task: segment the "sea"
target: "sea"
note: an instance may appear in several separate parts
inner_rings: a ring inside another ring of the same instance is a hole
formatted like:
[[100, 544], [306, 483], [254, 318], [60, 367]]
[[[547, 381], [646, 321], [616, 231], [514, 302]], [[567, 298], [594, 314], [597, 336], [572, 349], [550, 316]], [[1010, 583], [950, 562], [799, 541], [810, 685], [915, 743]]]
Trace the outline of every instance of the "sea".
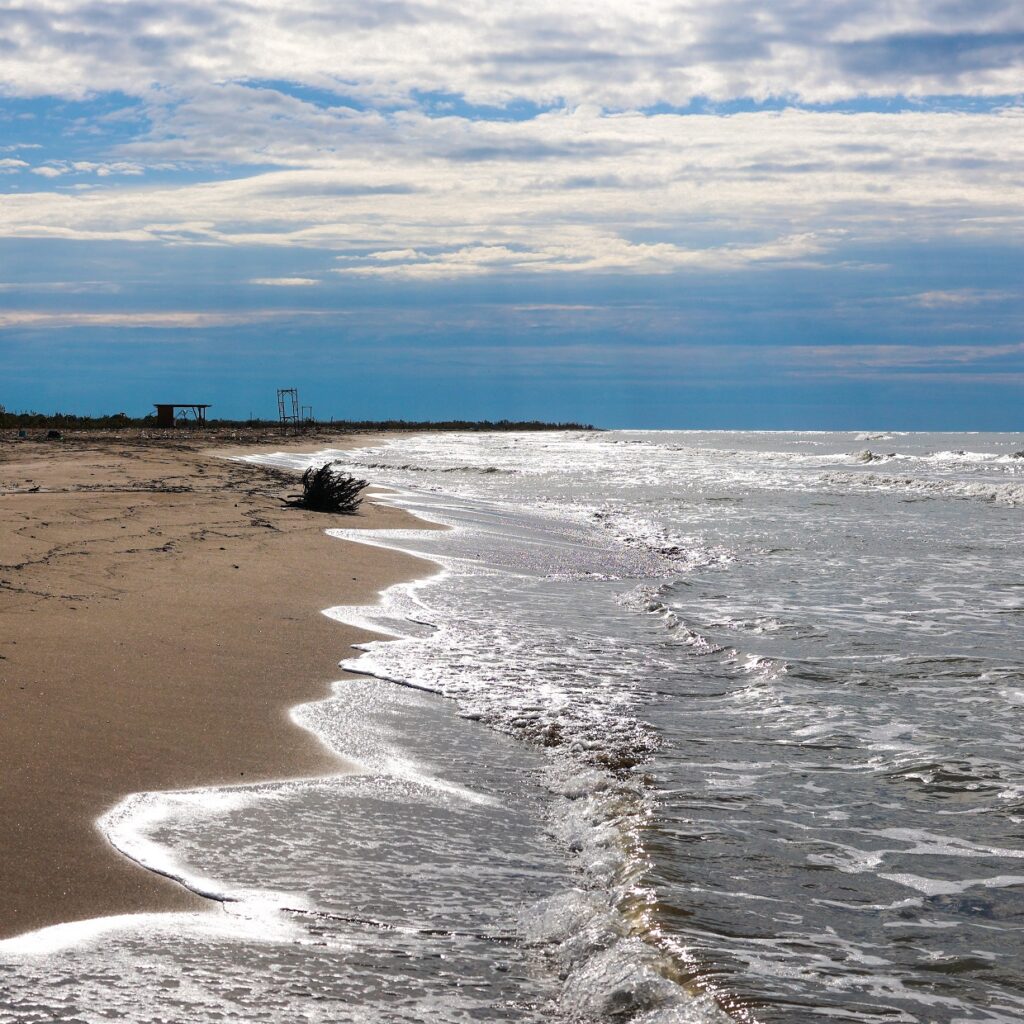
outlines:
[[374, 630], [381, 638], [338, 654], [341, 672], [329, 698], [294, 709], [293, 717], [361, 769], [357, 774], [196, 791], [131, 795], [99, 823], [122, 853], [209, 896], [216, 910], [206, 914], [140, 915], [69, 925], [0, 943], [0, 1022], [528, 1022], [958, 1024], [1024, 1022], [1024, 435], [984, 433], [581, 431], [417, 434], [349, 450], [251, 456], [251, 461], [296, 470], [330, 461], [381, 488], [370, 497], [450, 530], [328, 531], [339, 538], [422, 554], [437, 564], [433, 576], [389, 588], [375, 606], [326, 608], [324, 614]]

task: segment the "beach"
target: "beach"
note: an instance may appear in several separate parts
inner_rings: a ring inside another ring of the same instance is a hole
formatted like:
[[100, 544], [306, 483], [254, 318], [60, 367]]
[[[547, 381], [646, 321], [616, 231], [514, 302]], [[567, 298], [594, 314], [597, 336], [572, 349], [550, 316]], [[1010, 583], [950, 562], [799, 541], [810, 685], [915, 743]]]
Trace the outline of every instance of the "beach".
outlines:
[[[157, 439], [109, 437], [9, 444], [3, 469], [4, 731], [4, 920], [13, 942], [0, 942], [0, 1019], [19, 1024], [114, 1015], [141, 1024], [170, 1020], [359, 1022], [617, 1020], [649, 1024], [802, 1024], [820, 1020], [1018, 1021], [1022, 1017], [1019, 721], [1024, 699], [1019, 651], [1021, 435], [666, 431], [432, 432], [301, 438], [218, 437]], [[316, 516], [282, 506], [303, 469], [331, 461], [380, 488], [359, 517]], [[123, 914], [27, 935], [28, 928]]]
[[[329, 683], [346, 675], [336, 666], [351, 646], [371, 635], [322, 616], [327, 606], [373, 602], [381, 588], [432, 571], [432, 565], [400, 553], [331, 539], [324, 529], [401, 527], [413, 519], [399, 510], [365, 501], [357, 516], [337, 517], [284, 507], [280, 498], [296, 488], [294, 476], [232, 461], [227, 456], [260, 450], [258, 443], [239, 448], [230, 436], [181, 432], [162, 435], [67, 435], [59, 441], [5, 439], [0, 444], [0, 616], [0, 744], [3, 782], [0, 791], [0, 939], [58, 923], [133, 912], [200, 909], [209, 902], [114, 851], [95, 821], [128, 793], [341, 773], [350, 767], [288, 717], [289, 707], [327, 695]], [[310, 440], [271, 438], [267, 450], [310, 447]], [[331, 437], [333, 449], [366, 442], [362, 437]]]

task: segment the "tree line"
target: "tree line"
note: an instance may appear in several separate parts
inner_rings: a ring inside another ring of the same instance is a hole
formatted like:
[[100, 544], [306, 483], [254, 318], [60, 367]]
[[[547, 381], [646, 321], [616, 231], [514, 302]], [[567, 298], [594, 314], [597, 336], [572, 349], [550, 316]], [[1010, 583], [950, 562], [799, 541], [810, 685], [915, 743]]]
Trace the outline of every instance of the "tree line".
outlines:
[[[341, 420], [331, 419], [308, 424], [300, 424], [300, 428], [343, 431], [358, 430], [428, 430], [482, 431], [585, 430], [594, 430], [593, 425], [574, 422], [547, 422], [536, 420], [466, 420], [418, 421], [399, 419], [375, 420]], [[156, 429], [155, 414], [138, 417], [132, 417], [123, 412], [97, 416], [85, 416], [63, 412], [43, 413], [35, 411], [11, 412], [0, 406], [0, 429], [15, 429], [105, 430], [123, 428]], [[207, 428], [272, 429], [279, 427], [279, 421], [270, 419], [211, 419], [206, 422]]]

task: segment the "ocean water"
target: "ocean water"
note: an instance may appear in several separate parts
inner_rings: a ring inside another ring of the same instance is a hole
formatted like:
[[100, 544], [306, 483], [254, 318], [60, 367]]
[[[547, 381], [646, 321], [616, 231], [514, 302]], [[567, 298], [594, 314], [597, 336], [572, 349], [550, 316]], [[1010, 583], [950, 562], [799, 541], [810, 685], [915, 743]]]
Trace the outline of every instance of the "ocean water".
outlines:
[[0, 943], [0, 1021], [464, 1021], [809, 1022], [1018, 1022], [1024, 1019], [1024, 530], [1024, 436], [983, 434], [613, 432], [421, 435], [351, 451], [261, 457], [259, 461], [299, 469], [329, 460], [392, 490], [384, 499], [452, 529], [352, 533], [352, 539], [427, 554], [439, 564], [435, 577], [387, 590], [378, 606], [328, 611], [391, 636], [338, 658], [367, 679], [337, 683], [331, 699], [295, 710], [297, 718], [364, 769], [357, 775], [206, 792], [138, 795], [111, 812], [103, 827], [125, 853], [221, 900], [216, 914], [136, 918]]

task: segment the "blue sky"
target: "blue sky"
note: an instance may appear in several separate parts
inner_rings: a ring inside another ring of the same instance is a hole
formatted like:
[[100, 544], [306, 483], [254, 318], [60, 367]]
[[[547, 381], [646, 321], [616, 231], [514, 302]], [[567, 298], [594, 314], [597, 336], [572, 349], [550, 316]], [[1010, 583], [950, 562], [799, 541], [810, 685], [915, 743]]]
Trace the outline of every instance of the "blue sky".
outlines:
[[1024, 175], [1024, 9], [1003, 0], [869, 0], [841, 3], [656, 0], [648, 4], [525, 0], [506, 11], [478, 0], [401, 0], [373, 5], [320, 0], [274, 5], [43, 0], [0, 13], [0, 398], [6, 408], [143, 413], [157, 400], [206, 400], [218, 416], [273, 415], [275, 387], [293, 385], [322, 418], [573, 418], [610, 426], [1024, 429]]

